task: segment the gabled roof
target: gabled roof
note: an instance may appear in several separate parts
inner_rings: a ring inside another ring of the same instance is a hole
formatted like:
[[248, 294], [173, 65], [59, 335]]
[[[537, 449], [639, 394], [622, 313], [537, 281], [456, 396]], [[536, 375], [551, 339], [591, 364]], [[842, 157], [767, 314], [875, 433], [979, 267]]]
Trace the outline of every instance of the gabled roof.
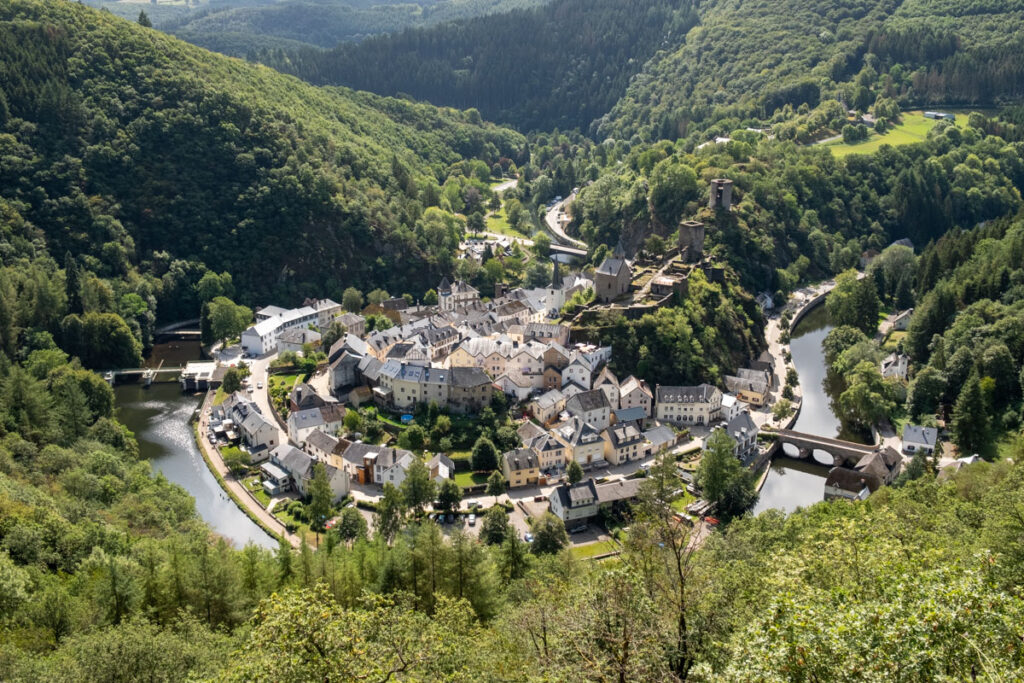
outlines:
[[597, 274], [617, 277], [624, 268], [628, 270], [628, 265], [624, 259], [620, 258], [606, 258], [596, 270], [595, 273]]
[[593, 390], [581, 392], [568, 399], [566, 403], [566, 410], [572, 413], [577, 413], [586, 412], [603, 409], [610, 409], [610, 405], [604, 392], [598, 388]]
[[643, 442], [645, 440], [642, 432], [632, 423], [618, 423], [606, 429], [607, 436], [612, 445], [616, 449]]
[[913, 425], [908, 424], [904, 427], [902, 439], [907, 442], [915, 444], [922, 444], [933, 448], [937, 442], [938, 432], [936, 428]]
[[406, 456], [414, 457], [410, 451], [382, 446], [363, 443], [352, 443], [344, 452], [343, 457], [345, 461], [362, 466], [365, 455], [376, 454], [375, 463], [385, 468], [389, 468], [406, 458]]
[[309, 455], [289, 444], [283, 444], [276, 447], [271, 453], [271, 459], [288, 472], [296, 480], [308, 479], [312, 478], [312, 470], [315, 460]]
[[564, 394], [556, 389], [552, 389], [533, 400], [542, 409], [546, 409], [554, 407], [559, 403], [565, 400]]
[[640, 407], [633, 407], [635, 408], [622, 409], [613, 411], [615, 417], [618, 422], [628, 422], [647, 419], [647, 415], [644, 409]]
[[450, 384], [454, 387], [470, 388], [493, 384], [491, 380], [484, 370], [478, 367], [452, 367], [449, 371]]
[[322, 406], [325, 402], [309, 384], [301, 382], [295, 385], [289, 396], [291, 402], [295, 404], [300, 410], [303, 409]]
[[539, 463], [536, 454], [528, 448], [519, 448], [503, 454], [503, 458], [508, 465], [510, 471], [515, 471], [533, 469], [539, 468]]
[[744, 437], [758, 432], [758, 427], [751, 417], [748, 411], [744, 410], [729, 421], [726, 427], [726, 431], [730, 437], [737, 441], [741, 441]]
[[341, 441], [335, 437], [320, 430], [314, 430], [306, 440], [307, 446], [315, 448], [328, 453], [336, 453], [341, 445]]
[[557, 495], [562, 505], [563, 509], [570, 509], [574, 507], [580, 507], [596, 503], [597, 499], [597, 495], [592, 478], [573, 485], [563, 484], [557, 487], [553, 495]]
[[455, 467], [454, 463], [450, 458], [443, 454], [436, 454], [428, 463], [428, 469], [432, 478], [440, 477], [449, 478], [453, 476], [455, 471]]
[[625, 396], [635, 391], [641, 391], [651, 397], [651, 392], [646, 383], [631, 375], [620, 383], [620, 395]]
[[296, 429], [316, 428], [324, 425], [324, 420], [320, 408], [315, 407], [303, 410], [293, 411], [289, 416], [289, 422], [294, 424]]
[[629, 500], [637, 497], [642, 483], [642, 479], [619, 479], [619, 480], [597, 485], [595, 486], [597, 501], [600, 504], [612, 503], [623, 500]]

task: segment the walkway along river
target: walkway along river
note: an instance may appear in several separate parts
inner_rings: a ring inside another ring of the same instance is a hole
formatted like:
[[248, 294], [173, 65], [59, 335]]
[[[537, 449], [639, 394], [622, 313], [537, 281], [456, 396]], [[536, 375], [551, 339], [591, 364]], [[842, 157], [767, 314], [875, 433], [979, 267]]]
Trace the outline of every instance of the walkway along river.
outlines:
[[150, 460], [153, 469], [162, 472], [166, 478], [187, 490], [195, 499], [197, 512], [215, 532], [228, 539], [239, 549], [251, 541], [265, 548], [277, 548], [277, 542], [249, 518], [225, 493], [205, 463], [195, 443], [189, 419], [200, 404], [200, 397], [183, 394], [176, 383], [155, 383], [147, 390], [140, 384], [126, 384], [115, 387], [115, 394], [118, 419], [136, 434], [142, 456]]
[[[830, 397], [825, 386], [827, 371], [822, 344], [826, 336], [833, 328], [825, 304], [820, 304], [806, 314], [799, 322], [791, 335], [790, 350], [798, 374], [803, 395], [802, 409], [792, 429], [811, 434], [833, 438], [857, 440], [843, 430], [841, 422], [833, 411]], [[798, 507], [805, 507], [823, 500], [824, 484], [829, 468], [809, 461], [800, 461], [779, 457], [773, 463], [761, 490], [758, 502], [753, 511], [755, 515], [772, 507], [790, 513]]]

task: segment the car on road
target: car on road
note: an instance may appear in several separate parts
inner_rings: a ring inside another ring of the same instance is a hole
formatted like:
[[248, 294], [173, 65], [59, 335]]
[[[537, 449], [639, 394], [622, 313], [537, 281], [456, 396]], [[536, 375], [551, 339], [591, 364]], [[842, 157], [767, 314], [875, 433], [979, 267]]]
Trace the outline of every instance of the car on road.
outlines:
[[263, 383], [262, 381], [258, 381], [256, 387], [261, 390], [263, 387]]
[[469, 526], [475, 526], [476, 522], [476, 515], [475, 513], [471, 513], [468, 518], [468, 522]]

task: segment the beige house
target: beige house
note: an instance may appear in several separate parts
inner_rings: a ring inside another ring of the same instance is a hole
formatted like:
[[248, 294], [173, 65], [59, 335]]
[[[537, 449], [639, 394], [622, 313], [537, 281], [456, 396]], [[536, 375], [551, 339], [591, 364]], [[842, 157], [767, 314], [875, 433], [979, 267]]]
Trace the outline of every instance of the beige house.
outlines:
[[603, 303], [609, 302], [621, 296], [629, 291], [631, 280], [631, 269], [627, 261], [622, 258], [607, 258], [594, 272], [595, 293], [598, 300]]
[[618, 465], [641, 459], [646, 455], [646, 440], [643, 434], [635, 424], [627, 422], [613, 425], [607, 428], [603, 434], [604, 442], [604, 454], [605, 460], [614, 465]]
[[545, 393], [531, 401], [527, 406], [530, 413], [537, 421], [546, 424], [556, 419], [561, 411], [565, 409], [566, 398], [559, 390], [555, 389]]
[[656, 386], [657, 401], [654, 412], [659, 421], [680, 425], [708, 425], [720, 416], [722, 393], [718, 388], [708, 384], [703, 384], [696, 386]]
[[510, 488], [535, 485], [538, 483], [540, 467], [538, 458], [530, 448], [521, 448], [505, 453], [502, 457], [502, 472]]
[[639, 379], [633, 376], [629, 376], [620, 384], [619, 391], [620, 395], [619, 402], [620, 409], [640, 408], [644, 410], [646, 418], [652, 416], [653, 396], [651, 390], [645, 381]]

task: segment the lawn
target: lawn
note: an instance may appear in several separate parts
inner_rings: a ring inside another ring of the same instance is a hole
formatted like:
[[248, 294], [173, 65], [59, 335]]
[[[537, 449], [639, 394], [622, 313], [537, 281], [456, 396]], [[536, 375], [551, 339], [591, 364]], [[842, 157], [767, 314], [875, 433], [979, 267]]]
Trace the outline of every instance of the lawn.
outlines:
[[[896, 146], [916, 143], [925, 140], [927, 134], [938, 121], [930, 119], [926, 119], [921, 111], [903, 112], [901, 117], [902, 121], [883, 135], [879, 135], [872, 130], [867, 140], [851, 145], [839, 141], [825, 145], [837, 156], [842, 157], [852, 153], [863, 154], [870, 154], [876, 151], [884, 144]], [[966, 115], [958, 115], [955, 124], [959, 127], [966, 125]]]
[[455, 474], [454, 481], [462, 488], [467, 488], [480, 485], [485, 485], [489, 475], [485, 473], [473, 472], [458, 472]]
[[256, 497], [263, 506], [265, 508], [270, 504], [270, 496], [263, 487], [259, 476], [254, 476], [245, 480], [244, 484], [249, 491]]
[[695, 497], [688, 491], [684, 489], [682, 495], [671, 503], [671, 506], [674, 511], [681, 513], [686, 514], [686, 506], [687, 506], [695, 501]]
[[502, 208], [486, 217], [486, 230], [489, 232], [516, 238], [528, 238], [529, 236], [517, 230], [510, 225], [505, 214], [504, 208]]
[[289, 392], [297, 381], [303, 377], [303, 373], [298, 373], [294, 374], [285, 374], [269, 375], [268, 380], [268, 387], [271, 391], [280, 386], [286, 386]]
[[900, 342], [905, 338], [907, 333], [904, 331], [891, 331], [887, 336], [882, 346], [882, 350], [888, 352], [896, 351]]
[[619, 547], [610, 540], [606, 540], [575, 546], [569, 548], [570, 553], [574, 559], [588, 559], [597, 556], [619, 551]]
[[227, 397], [227, 395], [224, 390], [223, 386], [219, 386], [216, 391], [213, 401], [214, 406], [220, 405]]

